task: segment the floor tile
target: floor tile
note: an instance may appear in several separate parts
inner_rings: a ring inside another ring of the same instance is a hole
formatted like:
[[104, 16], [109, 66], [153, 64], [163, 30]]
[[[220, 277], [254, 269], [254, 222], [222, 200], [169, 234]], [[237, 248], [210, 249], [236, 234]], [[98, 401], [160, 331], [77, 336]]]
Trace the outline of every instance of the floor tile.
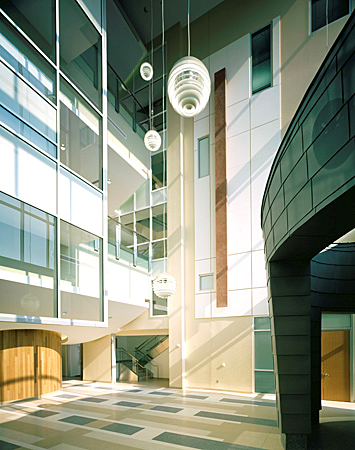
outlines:
[[92, 422], [96, 420], [94, 419], [85, 417], [74, 415], [59, 420], [62, 422], [64, 422], [79, 425], [87, 425], [87, 424]]
[[12, 450], [17, 449], [21, 446], [13, 444], [12, 444], [2, 440], [0, 440], [0, 449], [3, 450]]
[[39, 410], [30, 413], [27, 415], [34, 416], [44, 418], [49, 417], [60, 413], [51, 411], [43, 410]]
[[94, 397], [88, 397], [84, 398], [81, 398], [76, 401], [82, 401], [96, 403], [101, 403], [107, 401], [107, 399], [105, 399]]
[[155, 410], [164, 412], [173, 413], [178, 413], [178, 412], [183, 410], [182, 408], [178, 408], [165, 406], [156, 406], [152, 408], [151, 409], [151, 410]]
[[132, 435], [143, 429], [142, 427], [138, 427], [124, 424], [117, 423], [113, 423], [101, 428], [101, 430], [105, 430], [109, 431], [123, 434], [128, 435]]
[[207, 411], [201, 411], [194, 415], [197, 416], [211, 418], [227, 421], [239, 422], [246, 423], [251, 423], [257, 425], [267, 426], [272, 427], [276, 427], [277, 423], [275, 420], [263, 419], [251, 417], [247, 417], [236, 415], [218, 413]]
[[118, 405], [124, 407], [137, 407], [142, 405], [142, 403], [129, 402], [123, 401], [119, 401], [121, 402], [114, 403], [114, 405]]

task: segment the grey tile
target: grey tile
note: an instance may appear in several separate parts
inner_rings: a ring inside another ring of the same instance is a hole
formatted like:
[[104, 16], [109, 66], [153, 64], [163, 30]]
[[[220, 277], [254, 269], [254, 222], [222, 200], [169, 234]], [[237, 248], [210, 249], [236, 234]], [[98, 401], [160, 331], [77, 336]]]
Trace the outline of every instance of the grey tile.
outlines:
[[190, 394], [186, 394], [182, 396], [185, 398], [187, 398], [196, 399], [203, 400], [208, 398], [208, 396], [203, 396]]
[[275, 427], [277, 426], [277, 422], [275, 420], [255, 418], [253, 417], [248, 417], [230, 414], [212, 412], [210, 411], [200, 411], [194, 416], [216, 419], [224, 421], [240, 422], [244, 423], [248, 423], [256, 425]]
[[128, 389], [130, 390], [126, 390], [123, 392], [136, 393], [144, 391], [141, 389]]
[[0, 449], [3, 450], [12, 450], [20, 448], [21, 446], [6, 442], [7, 441], [0, 440]]
[[77, 401], [84, 401], [96, 403], [101, 403], [107, 401], [107, 399], [105, 399], [94, 397], [87, 397], [85, 398], [77, 399]]
[[100, 429], [114, 432], [127, 435], [132, 435], [144, 429], [140, 427], [123, 424], [117, 423], [112, 423]]
[[204, 450], [261, 450], [260, 448], [243, 446], [240, 445], [203, 438], [189, 436], [185, 436], [180, 434], [169, 432], [165, 432], [153, 438], [153, 440], [192, 448]]
[[172, 393], [160, 391], [152, 391], [154, 392], [149, 392], [149, 394], [156, 395], [167, 396], [172, 395]]
[[39, 411], [35, 411], [28, 414], [36, 417], [40, 417], [44, 418], [59, 414], [58, 412], [54, 412], [45, 410], [37, 410]]
[[64, 394], [60, 394], [53, 397], [55, 397], [69, 399], [74, 398], [78, 398], [79, 396], [80, 395]]
[[156, 406], [152, 408], [151, 409], [151, 410], [155, 410], [165, 412], [174, 413], [178, 413], [178, 412], [183, 410], [182, 408], [178, 408], [165, 406]]
[[238, 399], [234, 399], [224, 398], [219, 401], [226, 402], [241, 404], [253, 405], [260, 406], [274, 407], [275, 409], [275, 402], [269, 401], [246, 400]]
[[59, 421], [73, 424], [80, 425], [85, 425], [96, 420], [96, 419], [73, 415], [74, 416], [67, 417], [59, 420]]
[[125, 407], [137, 407], [142, 405], [142, 403], [131, 402], [121, 401], [113, 404], [116, 405], [117, 405]]

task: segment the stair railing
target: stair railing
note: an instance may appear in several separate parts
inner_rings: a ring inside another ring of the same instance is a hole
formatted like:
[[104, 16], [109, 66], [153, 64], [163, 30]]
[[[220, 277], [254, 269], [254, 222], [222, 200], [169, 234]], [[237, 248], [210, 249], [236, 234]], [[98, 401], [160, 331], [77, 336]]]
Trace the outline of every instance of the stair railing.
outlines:
[[145, 380], [148, 380], [149, 370], [149, 369], [140, 364], [137, 358], [129, 353], [128, 351], [121, 347], [116, 348], [116, 364], [118, 363], [122, 363], [129, 369], [137, 375], [139, 380], [140, 375], [139, 372], [144, 372], [145, 376]]

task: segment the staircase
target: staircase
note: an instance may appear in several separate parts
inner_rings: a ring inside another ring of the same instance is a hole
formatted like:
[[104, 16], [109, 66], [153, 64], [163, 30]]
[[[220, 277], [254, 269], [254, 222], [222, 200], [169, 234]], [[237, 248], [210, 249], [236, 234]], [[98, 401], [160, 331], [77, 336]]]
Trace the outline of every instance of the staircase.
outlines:
[[116, 377], [118, 381], [126, 381], [135, 382], [146, 381], [151, 378], [153, 378], [153, 374], [148, 368], [143, 365], [139, 363], [138, 359], [132, 355], [123, 348], [117, 348], [116, 357], [117, 375]]
[[135, 348], [135, 356], [139, 364], [144, 367], [165, 350], [169, 347], [169, 335], [158, 335], [148, 339], [141, 344]]

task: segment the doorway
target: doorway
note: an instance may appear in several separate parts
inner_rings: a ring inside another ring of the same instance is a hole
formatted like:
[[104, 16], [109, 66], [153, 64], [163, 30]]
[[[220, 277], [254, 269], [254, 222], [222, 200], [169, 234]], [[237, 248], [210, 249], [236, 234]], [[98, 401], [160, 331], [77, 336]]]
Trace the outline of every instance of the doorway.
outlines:
[[323, 400], [342, 401], [350, 401], [350, 376], [351, 372], [350, 365], [350, 330], [329, 330], [327, 331], [322, 331], [321, 340], [321, 391]]

